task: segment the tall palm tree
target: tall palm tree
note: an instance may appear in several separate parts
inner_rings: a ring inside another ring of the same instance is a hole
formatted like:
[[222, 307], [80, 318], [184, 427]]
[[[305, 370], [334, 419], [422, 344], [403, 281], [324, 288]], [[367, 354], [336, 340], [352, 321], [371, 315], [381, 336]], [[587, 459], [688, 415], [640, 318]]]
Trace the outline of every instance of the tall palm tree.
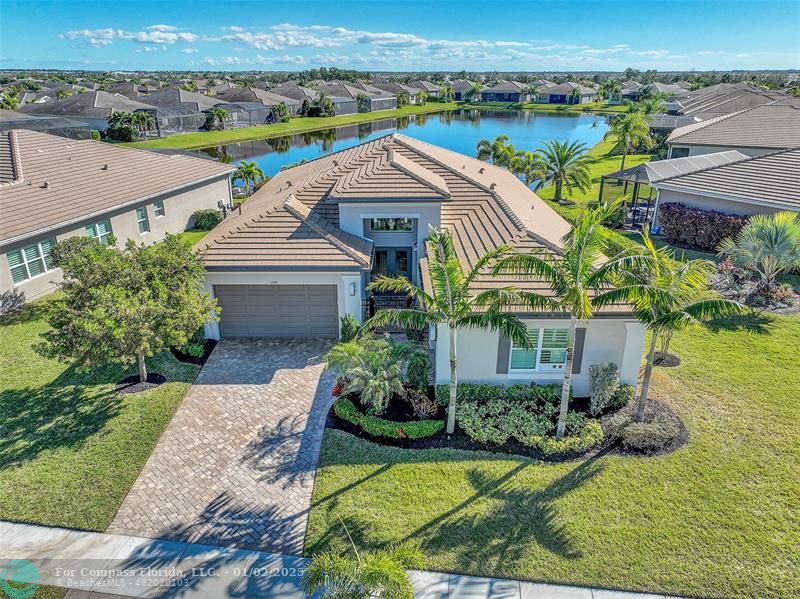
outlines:
[[509, 166], [511, 171], [518, 177], [523, 177], [526, 186], [530, 186], [534, 182], [538, 181], [537, 188], [541, 185], [542, 173], [544, 169], [543, 161], [540, 154], [536, 152], [527, 151], [523, 152], [519, 152], [512, 158]]
[[498, 166], [509, 167], [512, 159], [516, 153], [514, 147], [510, 142], [510, 138], [505, 135], [499, 135], [492, 141], [485, 139], [480, 140], [477, 145], [477, 157], [479, 160], [488, 161]]
[[800, 268], [800, 220], [794, 212], [785, 211], [770, 215], [754, 215], [735, 238], [725, 238], [718, 249], [721, 256], [729, 256], [736, 265], [758, 274], [760, 280], [759, 287], [767, 292], [775, 286], [776, 278], [781, 273]]
[[665, 110], [665, 106], [663, 98], [657, 95], [643, 99], [638, 102], [632, 103], [630, 105], [630, 112], [639, 112], [646, 115], [654, 113], [663, 113]]
[[468, 101], [475, 101], [477, 97], [479, 99], [481, 92], [483, 88], [480, 83], [475, 83], [469, 88], [465, 94], [465, 99]]
[[244, 184], [248, 195], [250, 195], [254, 186], [263, 180], [265, 176], [263, 172], [255, 161], [242, 161], [234, 173], [233, 180], [241, 180]]
[[224, 129], [224, 124], [230, 115], [229, 111], [221, 106], [213, 106], [208, 112], [208, 117], [207, 117], [209, 128], [213, 129], [215, 127], [220, 129]]
[[621, 85], [619, 81], [615, 79], [611, 79], [605, 83], [605, 89], [606, 95], [609, 100], [617, 100], [620, 98], [622, 90]]
[[131, 114], [131, 123], [137, 130], [140, 137], [145, 137], [149, 136], [149, 132], [155, 127], [156, 122], [153, 116], [149, 112], [137, 111]]
[[557, 255], [552, 252], [543, 250], [537, 253], [510, 255], [498, 261], [493, 269], [493, 274], [510, 273], [525, 277], [543, 278], [549, 286], [549, 293], [521, 292], [525, 305], [542, 307], [554, 312], [566, 313], [570, 318], [569, 335], [556, 437], [560, 438], [564, 435], [568, 410], [577, 322], [592, 319], [595, 306], [604, 305], [604, 298], [609, 295], [616, 300], [621, 290], [613, 285], [620, 272], [638, 265], [643, 260], [638, 256], [624, 255], [614, 259], [605, 261], [606, 231], [602, 224], [618, 207], [618, 203], [600, 205], [585, 211], [577, 218], [572, 229], [563, 239], [564, 249]]
[[[445, 230], [437, 230], [430, 227], [427, 254], [432, 290], [428, 293], [404, 277], [379, 276], [369, 286], [369, 290], [386, 291], [406, 294], [418, 302], [420, 308], [392, 309], [380, 310], [364, 325], [370, 328], [396, 324], [415, 330], [421, 330], [434, 325], [446, 325], [449, 332], [450, 379], [447, 433], [452, 434], [455, 428], [457, 384], [457, 344], [459, 331], [466, 328], [474, 328], [494, 331], [498, 330], [506, 337], [523, 347], [530, 347], [530, 342], [526, 327], [516, 314], [502, 311], [505, 306], [519, 305], [523, 298], [515, 288], [507, 287], [478, 291], [475, 285], [479, 276], [487, 273], [490, 264], [504, 257], [509, 251], [508, 246], [502, 246], [481, 256], [468, 273], [464, 273], [461, 263], [454, 248], [451, 234]], [[553, 303], [545, 298], [533, 299], [533, 305], [547, 307]]]
[[440, 97], [448, 101], [452, 100], [454, 92], [452, 87], [446, 84], [440, 87]]
[[651, 331], [651, 337], [637, 411], [637, 420], [644, 422], [658, 338], [665, 342], [661, 350], [666, 353], [672, 335], [678, 330], [699, 322], [739, 312], [742, 307], [738, 303], [717, 297], [707, 297], [708, 280], [714, 269], [713, 264], [705, 260], [679, 261], [675, 259], [673, 251], [665, 247], [657, 248], [645, 230], [643, 234], [643, 247], [639, 252], [636, 266], [620, 272], [618, 289], [598, 297], [595, 301], [596, 306], [625, 300], [632, 305], [635, 315]]
[[553, 184], [555, 188], [554, 200], [559, 203], [563, 202], [562, 190], [565, 185], [569, 194], [574, 187], [585, 193], [591, 186], [591, 173], [586, 155], [587, 149], [585, 144], [575, 141], [574, 142], [553, 140], [545, 143], [543, 148], [539, 151], [543, 164], [541, 175], [542, 185]]
[[622, 148], [622, 156], [620, 170], [624, 170], [625, 160], [628, 153], [633, 149], [640, 146], [651, 147], [652, 141], [648, 120], [645, 114], [638, 112], [630, 112], [625, 114], [614, 117], [605, 136], [615, 138]]

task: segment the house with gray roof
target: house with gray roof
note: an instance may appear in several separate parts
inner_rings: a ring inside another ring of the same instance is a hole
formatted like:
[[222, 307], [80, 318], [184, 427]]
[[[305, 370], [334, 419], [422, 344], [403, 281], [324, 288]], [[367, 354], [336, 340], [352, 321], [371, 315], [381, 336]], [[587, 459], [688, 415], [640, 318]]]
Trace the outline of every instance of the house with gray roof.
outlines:
[[124, 96], [101, 91], [87, 91], [61, 100], [39, 104], [26, 104], [17, 110], [22, 113], [38, 116], [56, 116], [65, 117], [87, 122], [92, 129], [102, 131], [108, 127], [108, 119], [117, 112], [134, 112], [141, 109], [149, 109], [153, 107], [140, 101], [130, 100]]
[[418, 102], [418, 97], [421, 91], [420, 89], [409, 85], [388, 81], [376, 81], [371, 84], [372, 87], [388, 92], [397, 96], [404, 93], [408, 95], [409, 100], [409, 104], [416, 105]]
[[453, 91], [453, 99], [457, 101], [463, 101], [467, 100], [467, 94], [473, 87], [475, 83], [465, 79], [456, 79], [448, 83]]
[[[800, 212], [800, 146], [759, 156], [743, 156], [737, 160], [660, 179], [654, 185], [658, 192], [656, 200], [656, 218], [653, 225], [654, 229], [658, 229], [658, 207], [668, 204], [676, 203], [695, 208], [739, 215], [768, 214], [786, 210]], [[694, 160], [717, 156], [717, 154], [709, 154], [679, 160]]]
[[674, 158], [734, 149], [751, 156], [761, 155], [778, 150], [800, 146], [800, 106], [787, 103], [775, 103], [758, 106], [674, 129], [667, 139], [669, 150], [669, 157]]
[[489, 86], [483, 88], [480, 94], [481, 101], [488, 102], [501, 102], [520, 103], [529, 102], [531, 98], [530, 88], [527, 84], [514, 81], [501, 81]]
[[238, 103], [249, 102], [257, 102], [269, 107], [273, 107], [281, 103], [286, 106], [290, 115], [295, 116], [299, 114], [302, 106], [302, 100], [295, 99], [287, 96], [283, 96], [277, 93], [256, 87], [250, 87], [244, 88], [235, 86], [217, 92], [213, 99], [215, 104], [222, 102]]
[[688, 115], [695, 116], [702, 120], [707, 120], [758, 106], [775, 102], [789, 97], [785, 92], [778, 90], [764, 90], [745, 83], [730, 84], [724, 83], [691, 91], [684, 91], [666, 101], [667, 113], [677, 115]]
[[56, 290], [61, 273], [50, 261], [50, 252], [55, 243], [76, 235], [90, 236], [109, 244], [113, 237], [119, 245], [131, 240], [141, 243], [152, 243], [161, 240], [168, 233], [177, 233], [193, 226], [192, 214], [199, 209], [214, 209], [231, 203], [230, 176], [235, 167], [210, 160], [182, 154], [165, 154], [89, 140], [75, 140], [27, 130], [11, 130], [0, 134], [0, 296], [20, 302], [31, 300]]
[[574, 82], [567, 82], [551, 87], [537, 90], [534, 101], [538, 103], [559, 104], [579, 104], [597, 101], [597, 90]]
[[172, 108], [180, 106], [191, 109], [197, 112], [201, 112], [210, 108], [220, 102], [214, 98], [198, 93], [192, 92], [176, 87], [169, 87], [153, 92], [136, 100], [149, 105], [164, 108]]
[[352, 85], [345, 83], [326, 83], [318, 86], [316, 89], [326, 93], [333, 97], [348, 97], [353, 99], [359, 106], [357, 101], [359, 97], [366, 97], [367, 100], [365, 104], [366, 109], [359, 107], [359, 111], [368, 112], [393, 109], [397, 108], [397, 98], [394, 94], [366, 84]]
[[[294, 82], [287, 82], [268, 90], [271, 92], [280, 96], [288, 97], [297, 100], [301, 102], [301, 111], [303, 105], [308, 106], [320, 97], [320, 90], [313, 88], [302, 86]], [[331, 99], [335, 107], [335, 111], [336, 115], [349, 114], [354, 114], [358, 112], [356, 100], [348, 95], [346, 96], [332, 96]]]
[[[338, 337], [341, 318], [349, 314], [360, 321], [387, 305], [404, 305], [408, 298], [373, 294], [366, 288], [376, 275], [403, 275], [433, 295], [426, 248], [429, 227], [451, 231], [456, 252], [465, 268], [471, 268], [482, 254], [505, 243], [517, 251], [559, 254], [571, 225], [508, 170], [395, 133], [280, 171], [232, 215], [198, 243], [206, 271], [206, 288], [221, 306], [221, 320], [206, 323], [208, 337]], [[497, 332], [466, 330], [459, 333], [459, 380], [500, 384], [560, 382], [565, 374], [568, 315], [519, 306], [515, 308], [536, 338], [549, 340], [534, 353], [516, 346]], [[615, 304], [599, 310], [594, 318], [579, 325], [572, 376], [576, 395], [589, 394], [589, 365], [612, 361], [620, 367], [620, 381], [636, 386], [645, 332], [627, 305]], [[435, 382], [449, 379], [449, 332], [444, 325], [428, 331], [435, 354]], [[499, 277], [482, 276], [477, 283], [481, 291], [510, 285], [546, 293], [547, 285], [542, 281], [510, 274]]]
[[427, 93], [429, 97], [439, 97], [441, 91], [441, 87], [432, 82], [428, 80], [415, 80], [411, 82], [410, 81], [409, 85]]

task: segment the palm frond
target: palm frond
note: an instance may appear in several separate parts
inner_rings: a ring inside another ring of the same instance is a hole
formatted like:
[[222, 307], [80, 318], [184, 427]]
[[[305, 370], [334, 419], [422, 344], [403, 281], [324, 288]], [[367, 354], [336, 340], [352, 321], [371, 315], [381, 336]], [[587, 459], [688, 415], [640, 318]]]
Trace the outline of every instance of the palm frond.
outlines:
[[424, 330], [427, 326], [436, 324], [439, 320], [435, 314], [425, 311], [408, 308], [388, 308], [379, 310], [369, 319], [365, 322], [363, 326], [368, 329], [372, 330], [390, 325], [399, 325], [409, 329], [420, 330]]

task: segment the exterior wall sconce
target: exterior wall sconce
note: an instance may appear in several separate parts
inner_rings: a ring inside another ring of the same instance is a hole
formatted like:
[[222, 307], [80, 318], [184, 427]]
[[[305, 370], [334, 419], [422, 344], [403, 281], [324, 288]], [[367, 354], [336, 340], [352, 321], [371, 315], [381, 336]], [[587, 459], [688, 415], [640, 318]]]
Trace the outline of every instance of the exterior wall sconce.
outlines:
[[356, 295], [356, 286], [355, 282], [350, 282], [348, 286], [348, 292], [351, 297]]

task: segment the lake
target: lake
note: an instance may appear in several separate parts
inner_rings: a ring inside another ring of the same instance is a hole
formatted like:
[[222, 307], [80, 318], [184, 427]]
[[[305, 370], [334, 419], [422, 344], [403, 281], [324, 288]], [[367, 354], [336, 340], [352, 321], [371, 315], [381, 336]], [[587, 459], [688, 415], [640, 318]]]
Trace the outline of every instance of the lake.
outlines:
[[409, 136], [471, 156], [475, 155], [477, 142], [482, 139], [492, 139], [502, 134], [507, 135], [517, 150], [535, 150], [546, 141], [567, 139], [581, 141], [591, 148], [601, 140], [607, 129], [606, 116], [590, 114], [557, 114], [522, 111], [455, 110], [447, 112], [387, 119], [271, 139], [237, 143], [207, 148], [200, 151], [225, 162], [238, 163], [243, 160], [256, 161], [266, 176], [272, 176], [284, 166], [312, 159], [397, 131]]

